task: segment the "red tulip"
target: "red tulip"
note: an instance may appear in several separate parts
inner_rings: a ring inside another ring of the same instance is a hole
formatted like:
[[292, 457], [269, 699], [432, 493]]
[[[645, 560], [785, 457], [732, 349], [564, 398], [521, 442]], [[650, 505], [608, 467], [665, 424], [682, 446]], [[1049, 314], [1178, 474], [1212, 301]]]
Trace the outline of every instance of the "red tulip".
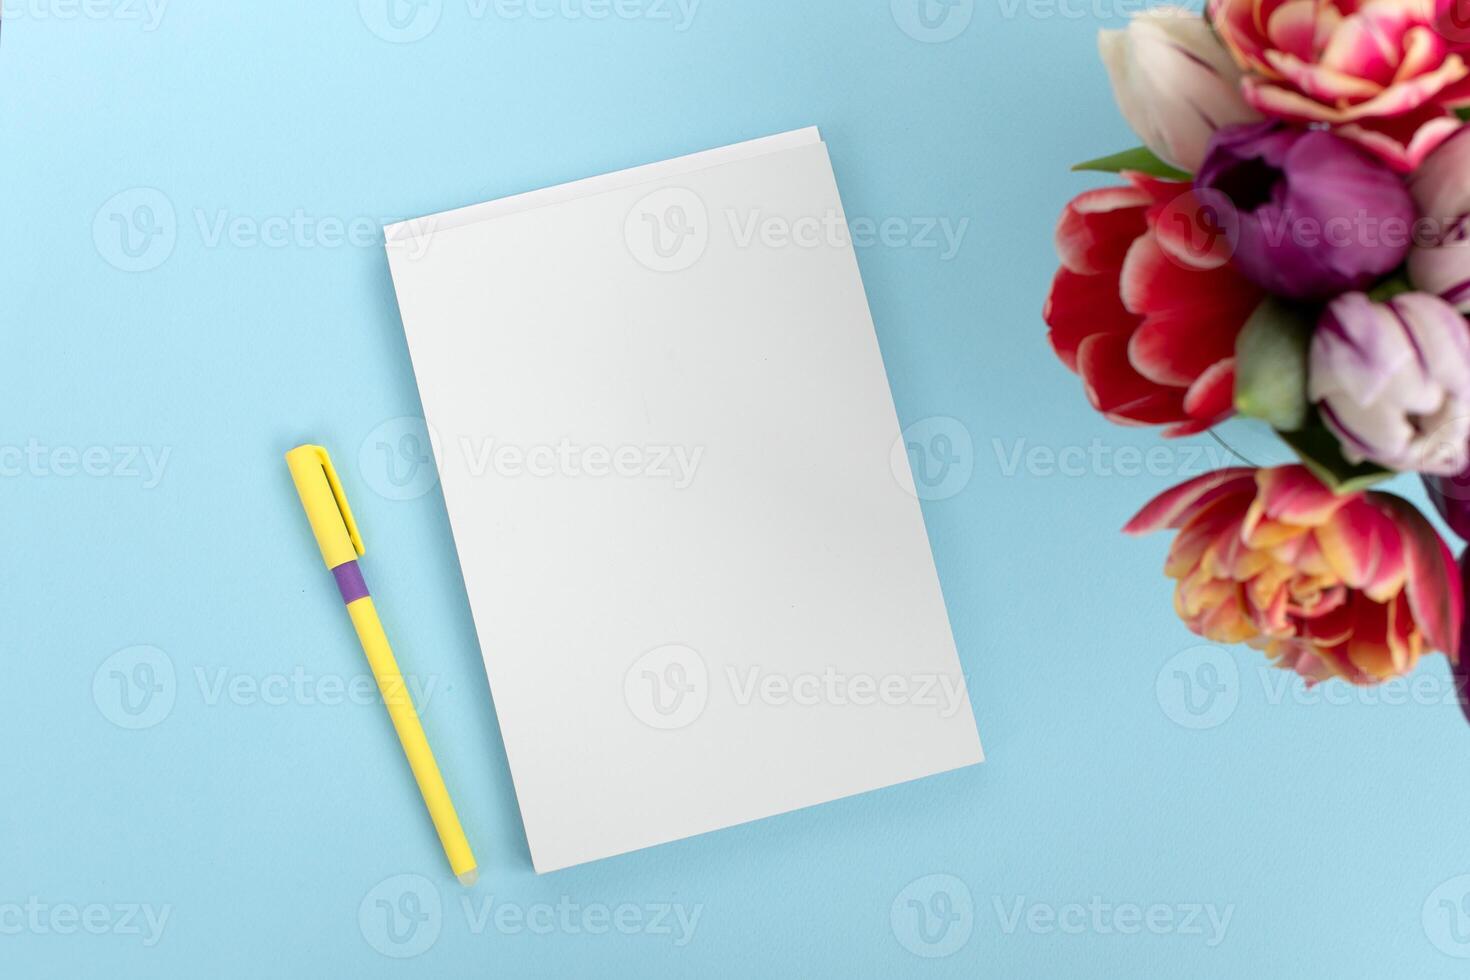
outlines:
[[1062, 263], [1043, 313], [1052, 346], [1066, 365], [1080, 375], [1092, 405], [1114, 422], [1139, 425], [1168, 424], [1165, 435], [1178, 436], [1202, 432], [1233, 414], [1235, 346], [1239, 331], [1264, 295], [1228, 263], [1232, 246], [1224, 215], [1203, 204], [1190, 185], [1129, 173], [1129, 185], [1088, 191], [1069, 203], [1062, 216], [1055, 236]]

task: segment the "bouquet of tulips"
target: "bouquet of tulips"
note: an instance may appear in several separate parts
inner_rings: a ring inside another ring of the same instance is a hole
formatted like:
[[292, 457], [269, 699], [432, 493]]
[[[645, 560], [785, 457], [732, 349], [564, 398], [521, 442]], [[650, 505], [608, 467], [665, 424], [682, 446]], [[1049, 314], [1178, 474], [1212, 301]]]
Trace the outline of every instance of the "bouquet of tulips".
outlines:
[[1216, 471], [1163, 493], [1127, 525], [1129, 533], [1176, 530], [1165, 573], [1176, 581], [1175, 608], [1191, 630], [1216, 643], [1246, 643], [1313, 683], [1333, 677], [1368, 686], [1408, 673], [1426, 651], [1448, 655], [1462, 691], [1463, 572], [1434, 526], [1409, 501], [1371, 487], [1400, 473], [1420, 474], [1449, 528], [1470, 540], [1470, 128], [1470, 0], [1209, 0], [1205, 13], [1162, 7], [1136, 15], [1125, 30], [1103, 31], [1099, 45], [1118, 105], [1145, 146], [1078, 166], [1119, 175], [1119, 184], [1083, 193], [1065, 208], [1056, 235], [1061, 261], [1044, 314], [1054, 352], [1079, 376], [1092, 407], [1121, 425], [1160, 425], [1171, 438], [1203, 432], [1238, 414], [1271, 426], [1301, 463]]

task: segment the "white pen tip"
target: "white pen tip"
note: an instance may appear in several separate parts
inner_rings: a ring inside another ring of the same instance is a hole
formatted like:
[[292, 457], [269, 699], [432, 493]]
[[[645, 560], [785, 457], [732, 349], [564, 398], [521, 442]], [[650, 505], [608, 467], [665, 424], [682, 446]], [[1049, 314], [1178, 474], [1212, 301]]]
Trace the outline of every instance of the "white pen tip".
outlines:
[[478, 881], [478, 868], [472, 868], [456, 876], [460, 884], [465, 887], [473, 887]]

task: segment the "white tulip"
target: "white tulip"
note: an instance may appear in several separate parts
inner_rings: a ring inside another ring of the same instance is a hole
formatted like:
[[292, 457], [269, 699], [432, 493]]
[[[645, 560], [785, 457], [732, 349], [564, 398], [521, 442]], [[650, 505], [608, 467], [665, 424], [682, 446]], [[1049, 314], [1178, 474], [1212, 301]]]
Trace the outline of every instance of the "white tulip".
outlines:
[[1193, 174], [1204, 160], [1208, 142], [1216, 130], [1227, 125], [1255, 121], [1262, 117], [1244, 101], [1240, 88], [1241, 71], [1207, 22], [1197, 13], [1177, 7], [1158, 7], [1136, 14], [1126, 29], [1100, 31], [1099, 47], [1118, 104], [1126, 120], [1150, 150], [1167, 163]]

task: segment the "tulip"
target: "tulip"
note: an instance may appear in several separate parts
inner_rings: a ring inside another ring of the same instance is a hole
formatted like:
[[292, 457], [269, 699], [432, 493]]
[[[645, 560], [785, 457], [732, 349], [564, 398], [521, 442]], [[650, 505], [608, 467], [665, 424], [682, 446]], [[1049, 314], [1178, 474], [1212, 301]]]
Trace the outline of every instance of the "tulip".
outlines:
[[1200, 192], [1220, 199], [1231, 209], [1224, 222], [1235, 243], [1234, 263], [1251, 279], [1270, 293], [1297, 299], [1324, 300], [1348, 291], [1364, 289], [1399, 266], [1408, 252], [1416, 214], [1413, 199], [1398, 176], [1347, 141], [1324, 131], [1299, 130], [1267, 122], [1226, 127], [1216, 133], [1195, 184]]
[[[1422, 479], [1431, 500], [1448, 526], [1463, 539], [1470, 541], [1470, 468], [1452, 477], [1425, 475]], [[1470, 556], [1468, 549], [1465, 556]]]
[[1431, 156], [1409, 181], [1409, 189], [1423, 217], [1409, 259], [1409, 277], [1418, 289], [1439, 295], [1463, 312], [1470, 313], [1470, 126], [1465, 126]]
[[1172, 489], [1151, 502], [1125, 529], [1134, 535], [1171, 527], [1179, 531], [1168, 556], [1165, 573], [1176, 581], [1176, 610], [1189, 628], [1214, 643], [1245, 643], [1266, 653], [1278, 667], [1294, 670], [1312, 682], [1338, 677], [1359, 685], [1375, 684], [1411, 671], [1423, 653], [1436, 649], [1458, 662], [1463, 615], [1461, 578], [1449, 550], [1426, 519], [1408, 502], [1383, 492], [1336, 494], [1301, 465], [1268, 469], [1233, 468], [1210, 473]]
[[1470, 441], [1470, 326], [1459, 312], [1437, 297], [1422, 293], [1405, 293], [1379, 304], [1358, 292], [1335, 299], [1321, 317], [1310, 351], [1308, 397], [1318, 405], [1324, 422], [1339, 440], [1345, 459], [1353, 463], [1373, 462], [1388, 469], [1451, 476], [1465, 469]]
[[1470, 104], [1470, 68], [1463, 55], [1465, 28], [1456, 29], [1455, 5], [1465, 0], [1209, 0], [1209, 17], [1240, 66], [1250, 72], [1243, 84], [1244, 97], [1264, 114], [1299, 124], [1323, 124], [1378, 155], [1398, 172], [1410, 173], [1460, 125], [1451, 109]]
[[1415, 246], [1409, 255], [1408, 268], [1409, 279], [1417, 288], [1441, 297], [1462, 313], [1470, 314], [1470, 215], [1439, 228], [1437, 236]]
[[1125, 118], [1151, 151], [1169, 164], [1192, 173], [1201, 166], [1210, 137], [1220, 126], [1257, 120], [1261, 115], [1247, 104], [1240, 91], [1241, 72], [1208, 24], [1196, 13], [1177, 7], [1159, 7], [1135, 15], [1125, 30], [1101, 30], [1098, 45], [1112, 83], [1114, 96]]
[[1263, 295], [1228, 263], [1227, 241], [1212, 242], [1217, 248], [1204, 247], [1188, 231], [1199, 208], [1190, 185], [1129, 174], [1130, 185], [1086, 191], [1066, 207], [1055, 236], [1062, 260], [1043, 314], [1054, 350], [1067, 367], [1080, 375], [1091, 404], [1111, 420], [1132, 425], [1166, 424], [1168, 436], [1188, 435], [1208, 429], [1233, 413], [1236, 338]]

